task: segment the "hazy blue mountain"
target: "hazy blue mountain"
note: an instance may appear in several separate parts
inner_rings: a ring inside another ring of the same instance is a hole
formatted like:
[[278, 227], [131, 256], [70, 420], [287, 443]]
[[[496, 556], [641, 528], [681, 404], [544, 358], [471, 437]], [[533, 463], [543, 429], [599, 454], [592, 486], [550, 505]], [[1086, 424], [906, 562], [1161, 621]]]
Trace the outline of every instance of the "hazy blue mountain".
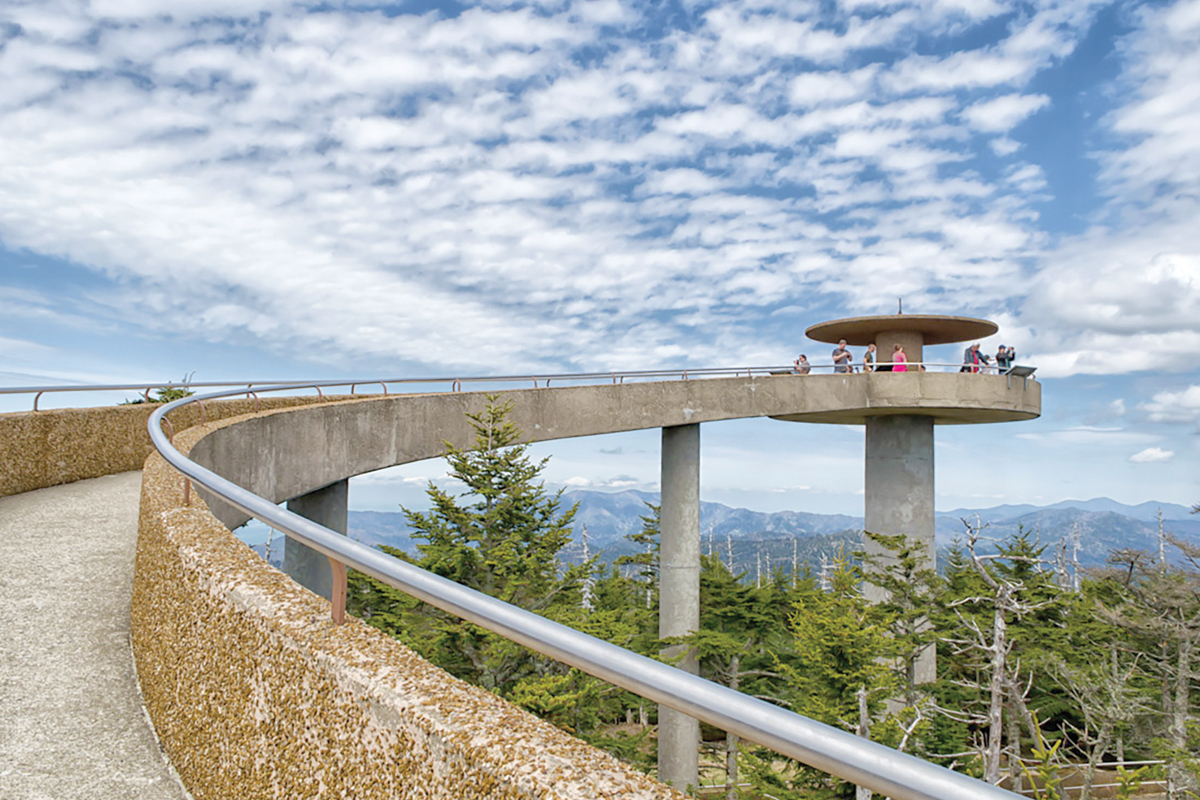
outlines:
[[1102, 512], [1107, 511], [1143, 521], [1157, 522], [1158, 513], [1161, 509], [1164, 520], [1185, 520], [1191, 516], [1191, 509], [1182, 505], [1149, 501], [1133, 506], [1126, 505], [1106, 498], [1095, 498], [1087, 501], [1068, 500], [1053, 505], [1054, 508], [1077, 508], [1085, 511]]
[[352, 511], [348, 511], [348, 529], [351, 537], [365, 544], [372, 545], [382, 544], [398, 548], [406, 552], [415, 552], [415, 545], [410, 537], [411, 531], [402, 512]]
[[1075, 509], [1086, 512], [1111, 512], [1137, 520], [1157, 523], [1157, 516], [1161, 508], [1164, 520], [1191, 520], [1191, 508], [1182, 505], [1149, 501], [1134, 506], [1126, 505], [1110, 499], [1101, 497], [1088, 500], [1068, 500], [1041, 507], [1030, 505], [1004, 505], [983, 509], [958, 509], [944, 513], [957, 517], [979, 514], [993, 518], [1010, 518], [1046, 509]]
[[[1026, 511], [1020, 506], [939, 514], [935, 522], [935, 539], [940, 547], [948, 547], [955, 539], [965, 539], [964, 517], [972, 524], [986, 525], [982, 535], [988, 539], [1003, 540], [1023, 529], [1047, 547], [1046, 556], [1051, 556], [1060, 542], [1065, 542], [1067, 556], [1071, 558], [1076, 534], [1078, 534], [1080, 563], [1086, 566], [1101, 565], [1114, 549], [1129, 548], [1158, 552], [1158, 537], [1157, 504], [1143, 504], [1133, 509], [1154, 506], [1154, 513], [1147, 520], [1144, 512], [1137, 518], [1109, 510], [1086, 510], [1061, 504]], [[1167, 504], [1162, 504], [1164, 508], [1163, 531], [1189, 541], [1200, 541], [1200, 518], [1167, 519]], [[1101, 509], [1114, 502], [1088, 501], [1094, 508]]]
[[[1102, 497], [1086, 501], [1057, 503], [1044, 508], [1022, 503], [983, 509], [961, 509], [936, 515], [935, 535], [940, 554], [965, 534], [963, 518], [986, 525], [984, 539], [1004, 540], [1025, 529], [1047, 546], [1046, 556], [1052, 556], [1059, 542], [1066, 540], [1068, 559], [1078, 530], [1080, 562], [1086, 566], [1102, 564], [1112, 549], [1134, 548], [1158, 552], [1158, 508], [1163, 508], [1165, 530], [1188, 540], [1200, 542], [1200, 515], [1192, 516], [1189, 509], [1179, 505], [1149, 502], [1130, 507]], [[767, 513], [706, 502], [701, 504], [702, 551], [716, 553], [728, 564], [731, 552], [735, 570], [754, 575], [760, 568], [767, 572], [773, 567], [790, 571], [793, 560], [814, 565], [857, 546], [863, 518], [790, 511]], [[641, 517], [652, 513], [646, 503], [658, 503], [658, 494], [630, 490], [613, 493], [579, 490], [564, 493], [565, 504], [578, 503], [573, 542], [564, 552], [565, 559], [575, 563], [584, 557], [583, 532], [586, 528], [588, 554], [608, 564], [623, 555], [635, 554], [636, 547], [625, 538], [642, 527]], [[366, 544], [386, 544], [413, 553], [416, 547], [402, 513], [351, 511], [349, 517], [350, 535]]]

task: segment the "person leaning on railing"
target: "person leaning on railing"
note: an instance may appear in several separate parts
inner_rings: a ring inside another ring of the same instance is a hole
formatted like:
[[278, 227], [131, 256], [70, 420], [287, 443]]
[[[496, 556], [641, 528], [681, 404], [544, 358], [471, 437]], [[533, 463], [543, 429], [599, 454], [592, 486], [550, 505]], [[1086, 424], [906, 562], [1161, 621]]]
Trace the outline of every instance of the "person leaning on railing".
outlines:
[[793, 373], [797, 375], [808, 375], [811, 371], [811, 366], [809, 363], [805, 354], [800, 354], [794, 362], [794, 368]]
[[974, 343], [965, 349], [964, 353], [963, 364], [959, 372], [974, 373], [980, 373], [990, 362], [989, 357], [980, 351], [980, 343]]

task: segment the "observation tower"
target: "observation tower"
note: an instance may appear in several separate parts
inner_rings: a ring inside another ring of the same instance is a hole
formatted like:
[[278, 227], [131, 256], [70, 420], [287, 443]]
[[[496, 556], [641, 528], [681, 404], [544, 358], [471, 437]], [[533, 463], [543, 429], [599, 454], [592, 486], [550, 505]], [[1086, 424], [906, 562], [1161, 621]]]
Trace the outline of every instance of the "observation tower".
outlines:
[[[925, 364], [923, 346], [977, 341], [998, 332], [998, 324], [988, 320], [955, 316], [898, 314], [840, 319], [811, 325], [805, 335], [816, 341], [835, 344], [844, 339], [850, 345], [862, 347], [875, 342], [877, 364], [889, 364], [895, 343], [903, 346], [910, 371], [837, 374], [832, 377], [863, 384], [864, 401], [820, 414], [782, 415], [778, 419], [819, 423], [865, 425], [864, 528], [867, 532], [906, 536], [923, 544], [930, 568], [935, 566], [935, 483], [934, 426], [1004, 422], [1032, 419], [1040, 415], [1040, 385], [1029, 379], [1034, 369], [1018, 366], [1002, 371], [960, 373], [958, 364]], [[917, 664], [918, 682], [933, 681], [935, 664], [931, 649]], [[867, 583], [867, 596], [874, 601], [884, 599], [883, 591]], [[884, 554], [880, 547], [867, 539], [863, 548], [869, 553]]]

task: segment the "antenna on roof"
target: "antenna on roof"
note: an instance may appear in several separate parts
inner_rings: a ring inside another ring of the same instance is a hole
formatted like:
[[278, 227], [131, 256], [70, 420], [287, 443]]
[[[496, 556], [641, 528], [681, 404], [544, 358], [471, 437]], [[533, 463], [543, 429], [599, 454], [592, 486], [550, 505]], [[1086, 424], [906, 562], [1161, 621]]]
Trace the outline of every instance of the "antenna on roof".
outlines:
[[903, 312], [902, 307], [902, 298], [898, 298], [898, 315], [902, 315]]

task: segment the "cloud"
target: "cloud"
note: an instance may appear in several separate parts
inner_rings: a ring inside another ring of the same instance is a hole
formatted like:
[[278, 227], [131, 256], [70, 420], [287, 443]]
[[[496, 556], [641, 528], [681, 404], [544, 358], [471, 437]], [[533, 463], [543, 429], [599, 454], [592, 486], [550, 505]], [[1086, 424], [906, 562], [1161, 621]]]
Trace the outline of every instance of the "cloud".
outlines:
[[21, 362], [47, 358], [55, 349], [39, 343], [25, 340], [4, 337], [0, 337], [0, 353], [4, 354], [5, 360], [11, 360]]
[[1200, 422], [1200, 385], [1193, 384], [1183, 391], [1168, 391], [1155, 394], [1151, 401], [1139, 404], [1138, 408], [1143, 411], [1150, 422], [1181, 423]]
[[972, 128], [989, 133], [1005, 133], [1030, 116], [1050, 104], [1050, 98], [1045, 95], [1032, 95], [1008, 94], [971, 105], [962, 111], [962, 116]]
[[1114, 145], [1094, 153], [1101, 167], [1100, 188], [1110, 199], [1095, 213], [1088, 229], [1043, 254], [1020, 317], [1040, 327], [1037, 360], [1046, 376], [1083, 373], [1108, 374], [1144, 370], [1186, 371], [1192, 369], [1200, 338], [1200, 231], [1195, 224], [1200, 202], [1193, 189], [1200, 177], [1200, 143], [1192, 133], [1200, 122], [1200, 104], [1193, 88], [1200, 79], [1200, 6], [1194, 0], [1182, 0], [1170, 6], [1141, 6], [1136, 14], [1139, 25], [1118, 44], [1124, 70], [1118, 82], [1120, 103], [1100, 121]]
[[1148, 443], [1160, 439], [1156, 435], [1127, 430], [1122, 428], [1093, 426], [1075, 426], [1068, 428], [1042, 433], [1017, 433], [1015, 437], [1030, 441], [1054, 445], [1091, 445], [1114, 446], [1120, 444]]
[[1014, 154], [1023, 147], [1020, 142], [1011, 139], [1007, 137], [1001, 137], [991, 140], [990, 147], [996, 155], [1002, 157]]
[[1174, 451], [1164, 450], [1157, 447], [1151, 447], [1138, 452], [1129, 457], [1129, 461], [1135, 463], [1151, 463], [1170, 461], [1174, 455]]
[[1193, 368], [1193, 348], [1200, 346], [1200, 243], [1189, 243], [1196, 235], [1186, 230], [1190, 221], [1148, 223], [1144, 228], [1117, 233], [1098, 229], [1064, 246], [1057, 255], [1058, 263], [1045, 269], [1031, 282], [1031, 292], [1021, 317], [1042, 322], [1043, 330], [1037, 361], [1048, 376], [1082, 373], [1109, 374], [1141, 370], [1181, 371]]
[[[980, 162], [1019, 151], [1011, 128], [1049, 101], [1024, 89], [1033, 76], [1062, 60], [1089, 28], [1091, 4], [1066, 1], [985, 29], [972, 27], [1008, 12], [1005, 3], [848, 4], [836, 10], [733, 2], [704, 9], [684, 24], [612, 2], [477, 5], [455, 16], [384, 14], [334, 3], [319, 13], [282, 1], [243, 6], [190, 0], [167, 18], [143, 3], [98, 6], [13, 4], [0, 63], [6, 169], [0, 177], [0, 241], [85, 265], [111, 284], [78, 300], [86, 313], [206, 340], [245, 342], [327, 363], [399, 363], [494, 372], [725, 363], [793, 351], [795, 322], [775, 312], [837, 303], [863, 314], [890, 308], [901, 293], [907, 308], [944, 309], [949, 296], [961, 310], [1024, 308], [1013, 324], [1037, 331], [1046, 375], [1115, 368], [1148, 344], [1139, 364], [1174, 362], [1193, 342], [1195, 245], [1175, 211], [1154, 223], [1171, 247], [1147, 261], [1149, 231], [1110, 224], [1052, 250], [1037, 221], [1048, 178], [1036, 162], [986, 170]], [[1133, 102], [1158, 108], [1164, 132], [1187, 114], [1180, 87], [1165, 70], [1189, 63], [1187, 26], [1165, 11], [1139, 16], [1143, 26], [1121, 51], [1129, 61], [1130, 105], [1103, 123], [1126, 136], [1158, 136], [1131, 126]], [[1104, 155], [1110, 187], [1141, 186], [1147, 155]], [[1154, 55], [1146, 37], [1168, 34], [1172, 57]], [[967, 30], [989, 41], [973, 50], [954, 49]], [[911, 56], [916, 37], [939, 46]]]
[[657, 484], [647, 482], [630, 475], [619, 475], [606, 478], [590, 478], [582, 476], [574, 476], [564, 479], [550, 482], [555, 485], [570, 489], [586, 489], [602, 491], [621, 491], [629, 489], [657, 490]]
[[1105, 177], [1130, 192], [1137, 192], [1145, 202], [1154, 203], [1171, 198], [1170, 188], [1194, 187], [1200, 176], [1200, 151], [1193, 134], [1200, 122], [1200, 102], [1195, 93], [1196, 82], [1200, 79], [1200, 14], [1196, 1], [1185, 1], [1165, 6], [1143, 6], [1137, 10], [1138, 29], [1122, 42], [1122, 55], [1128, 66], [1123, 79], [1124, 88], [1131, 93], [1128, 101], [1108, 118], [1113, 131], [1134, 144], [1104, 154]]

